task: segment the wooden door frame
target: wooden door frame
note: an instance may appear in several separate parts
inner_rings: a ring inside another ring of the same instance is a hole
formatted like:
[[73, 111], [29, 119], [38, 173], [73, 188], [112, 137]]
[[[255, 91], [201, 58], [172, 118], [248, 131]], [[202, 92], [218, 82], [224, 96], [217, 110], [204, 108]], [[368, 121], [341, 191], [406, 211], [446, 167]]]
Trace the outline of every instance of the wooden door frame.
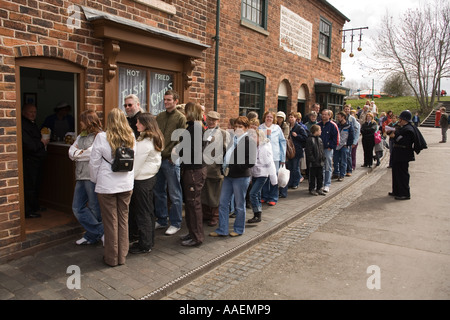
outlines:
[[77, 74], [77, 104], [75, 108], [78, 120], [81, 112], [84, 111], [85, 101], [85, 90], [84, 86], [85, 80], [85, 68], [76, 65], [70, 62], [61, 59], [42, 57], [25, 57], [15, 59], [16, 99], [17, 144], [18, 166], [19, 192], [20, 227], [20, 241], [26, 241], [25, 218], [25, 202], [23, 174], [23, 163], [22, 140], [22, 121], [21, 116], [22, 108], [20, 78], [20, 68], [23, 67], [48, 70], [65, 72]]

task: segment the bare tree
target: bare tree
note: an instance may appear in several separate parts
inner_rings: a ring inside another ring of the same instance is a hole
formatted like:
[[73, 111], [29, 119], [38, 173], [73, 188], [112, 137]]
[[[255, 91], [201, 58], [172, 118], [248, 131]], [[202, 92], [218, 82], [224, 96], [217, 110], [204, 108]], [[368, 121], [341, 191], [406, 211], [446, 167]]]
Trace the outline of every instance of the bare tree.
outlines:
[[376, 57], [382, 65], [381, 69], [387, 73], [396, 72], [402, 73], [417, 99], [419, 103], [421, 111], [428, 111], [433, 107], [436, 96], [436, 92], [439, 88], [441, 78], [450, 76], [450, 6], [448, 0], [435, 0], [434, 3], [429, 3], [419, 9], [408, 9], [404, 15], [396, 20], [399, 24], [394, 24], [394, 19], [387, 14], [383, 19], [381, 29], [376, 42]]

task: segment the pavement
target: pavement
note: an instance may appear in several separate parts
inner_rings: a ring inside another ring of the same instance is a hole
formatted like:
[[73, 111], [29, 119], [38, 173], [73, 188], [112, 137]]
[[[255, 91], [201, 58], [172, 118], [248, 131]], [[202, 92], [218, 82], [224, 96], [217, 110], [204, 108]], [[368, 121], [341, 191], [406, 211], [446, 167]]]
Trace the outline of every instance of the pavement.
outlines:
[[[255, 225], [247, 225], [244, 235], [238, 237], [214, 238], [207, 236], [204, 243], [199, 247], [187, 248], [180, 245], [179, 236], [186, 234], [188, 230], [184, 224], [179, 232], [172, 236], [164, 236], [164, 229], [156, 231], [155, 246], [150, 254], [128, 255], [126, 264], [112, 268], [105, 265], [102, 260], [103, 250], [102, 245], [90, 246], [77, 246], [73, 243], [77, 236], [67, 242], [15, 260], [0, 264], [0, 300], [125, 300], [146, 299], [155, 300], [164, 298], [195, 279], [224, 264], [231, 259], [267, 239], [296, 221], [324, 205], [330, 200], [340, 195], [360, 180], [386, 169], [387, 156], [381, 166], [370, 169], [360, 167], [362, 160], [362, 144], [358, 146], [357, 167], [352, 177], [345, 178], [343, 182], [332, 181], [330, 192], [326, 197], [308, 195], [306, 179], [297, 190], [289, 190], [288, 197], [279, 201], [275, 207], [263, 206], [262, 222]], [[448, 172], [443, 170], [436, 180], [429, 179], [430, 171], [437, 173], [436, 168], [444, 168], [450, 152], [450, 144], [438, 144], [441, 129], [423, 128], [422, 132], [429, 143], [429, 148], [415, 158], [419, 161], [411, 163], [413, 199], [408, 201], [397, 201], [391, 205], [411, 206], [412, 202], [423, 216], [430, 212], [445, 212], [445, 198], [448, 192]], [[449, 225], [447, 216], [434, 217], [434, 215], [426, 221], [427, 234], [420, 234], [419, 238], [407, 240], [420, 242], [420, 246], [430, 251], [438, 250], [444, 254], [443, 260], [448, 261]], [[399, 228], [385, 230], [385, 235], [395, 237], [401, 228], [416, 228], [410, 223], [404, 224], [405, 219], [403, 215], [390, 216], [387, 222]], [[444, 234], [439, 248], [434, 247], [433, 239]], [[205, 225], [204, 230], [206, 235], [216, 228]], [[420, 216], [413, 222], [421, 225]], [[379, 199], [380, 203], [387, 199], [384, 195]], [[252, 217], [251, 210], [247, 210], [247, 216]], [[346, 254], [351, 258], [352, 251], [348, 250]], [[429, 199], [439, 199], [430, 203]], [[439, 228], [434, 231], [437, 223]]]

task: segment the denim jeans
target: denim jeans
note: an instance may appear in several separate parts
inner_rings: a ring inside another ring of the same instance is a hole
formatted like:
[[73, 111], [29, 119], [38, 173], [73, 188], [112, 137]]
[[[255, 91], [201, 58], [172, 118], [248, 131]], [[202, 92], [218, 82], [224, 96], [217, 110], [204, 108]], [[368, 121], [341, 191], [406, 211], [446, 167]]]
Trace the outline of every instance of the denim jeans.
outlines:
[[252, 186], [249, 194], [253, 212], [262, 212], [261, 195], [261, 191], [268, 177], [253, 177], [252, 180]]
[[325, 160], [325, 164], [323, 169], [324, 179], [324, 186], [328, 186], [328, 188], [331, 184], [332, 166], [333, 152], [334, 150], [333, 149], [329, 150], [327, 147], [326, 149], [324, 149]]
[[100, 240], [104, 233], [104, 231], [98, 198], [95, 192], [95, 184], [88, 180], [77, 180], [75, 187], [72, 206], [73, 213], [79, 222], [86, 231], [84, 238], [94, 243]]
[[333, 156], [334, 170], [334, 174], [339, 176], [343, 178], [348, 171], [347, 168], [350, 149], [345, 146], [338, 150], [335, 150]]
[[219, 205], [219, 226], [215, 231], [221, 235], [229, 235], [229, 208], [231, 196], [234, 194], [235, 202], [235, 211], [236, 217], [234, 223], [234, 233], [243, 234], [245, 229], [246, 203], [246, 194], [250, 181], [250, 177], [233, 178], [225, 177], [222, 186]]
[[[279, 197], [279, 188], [277, 183], [277, 185], [273, 185], [270, 183], [270, 179], [268, 179], [263, 187], [262, 192], [261, 198], [267, 202], [277, 202]], [[274, 161], [276, 169], [276, 173], [278, 174], [280, 163], [279, 161]]]
[[[153, 190], [155, 201], [155, 215], [159, 224], [165, 227], [168, 223], [166, 218], [169, 218], [170, 224], [175, 227], [180, 228], [182, 219], [182, 190], [180, 182], [180, 167], [172, 163], [166, 159], [161, 161], [161, 166], [156, 176], [157, 180]], [[169, 194], [171, 205], [170, 211], [168, 210], [167, 199], [167, 194]]]

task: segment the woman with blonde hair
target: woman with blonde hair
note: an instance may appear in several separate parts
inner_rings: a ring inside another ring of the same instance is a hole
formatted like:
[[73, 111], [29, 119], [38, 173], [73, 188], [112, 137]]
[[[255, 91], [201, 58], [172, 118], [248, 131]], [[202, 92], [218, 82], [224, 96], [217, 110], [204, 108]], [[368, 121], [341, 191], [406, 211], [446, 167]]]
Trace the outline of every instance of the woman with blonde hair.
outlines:
[[136, 127], [139, 134], [136, 144], [136, 154], [134, 164], [134, 186], [129, 209], [129, 232], [131, 241], [137, 239], [138, 241], [131, 246], [129, 252], [132, 253], [148, 253], [154, 245], [155, 219], [155, 212], [153, 201], [153, 191], [156, 181], [156, 176], [161, 165], [161, 152], [164, 147], [164, 137], [156, 121], [156, 117], [148, 113], [140, 113], [137, 117]]
[[98, 197], [103, 221], [105, 235], [104, 242], [104, 262], [110, 266], [124, 265], [129, 248], [128, 221], [129, 205], [133, 189], [134, 177], [134, 170], [123, 172], [113, 172], [111, 166], [114, 160], [114, 156], [117, 148], [122, 147], [132, 148], [135, 152], [136, 147], [135, 138], [133, 131], [129, 125], [124, 112], [117, 108], [113, 108], [108, 115], [106, 125], [106, 132], [102, 132], [97, 135], [94, 142], [89, 163], [91, 181], [96, 183], [95, 191]]
[[375, 140], [374, 135], [377, 130], [377, 124], [374, 120], [374, 116], [371, 112], [367, 112], [365, 122], [361, 126], [361, 130], [360, 130], [362, 137], [362, 142], [364, 154], [364, 163], [361, 167], [367, 167], [371, 168], [373, 163], [373, 151], [375, 144]]
[[70, 159], [75, 162], [76, 167], [75, 172], [76, 183], [73, 197], [72, 208], [74, 215], [86, 231], [82, 238], [76, 241], [76, 245], [87, 245], [94, 244], [103, 239], [104, 232], [99, 203], [95, 191], [95, 184], [90, 180], [89, 163], [92, 148], [96, 135], [102, 132], [102, 125], [95, 111], [91, 110], [86, 110], [80, 114], [80, 126], [82, 131], [75, 141], [69, 149], [68, 154]]

